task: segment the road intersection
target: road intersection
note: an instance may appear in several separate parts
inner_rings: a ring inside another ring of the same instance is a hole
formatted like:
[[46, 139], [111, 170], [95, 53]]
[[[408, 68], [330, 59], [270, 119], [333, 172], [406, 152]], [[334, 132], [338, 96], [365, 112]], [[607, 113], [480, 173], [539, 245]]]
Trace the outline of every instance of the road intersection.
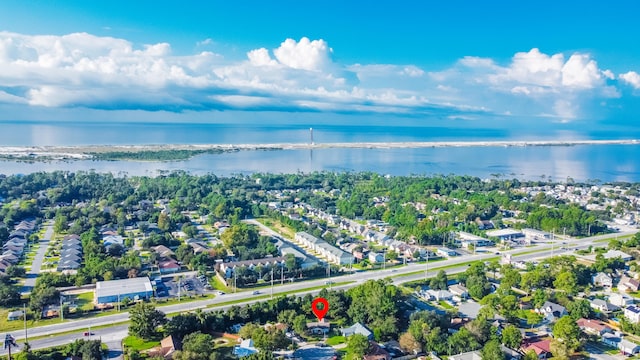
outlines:
[[[554, 256], [572, 254], [574, 250], [585, 249], [591, 246], [605, 246], [608, 240], [633, 234], [638, 230], [578, 239], [568, 239], [559, 243], [547, 243], [525, 248], [502, 251], [499, 256], [492, 252], [478, 252], [474, 255], [468, 255], [440, 261], [432, 261], [428, 263], [411, 263], [405, 266], [382, 270], [358, 272], [333, 278], [338, 284], [333, 285], [332, 289], [348, 289], [368, 280], [391, 279], [394, 284], [401, 284], [434, 276], [439, 270], [443, 269], [450, 274], [464, 271], [470, 262], [495, 259], [504, 254], [510, 254], [513, 261], [524, 261], [539, 260]], [[65, 344], [82, 337], [88, 328], [101, 328], [91, 331], [94, 337], [115, 344], [126, 335], [127, 324], [122, 324], [130, 319], [127, 311], [115, 314], [76, 320], [71, 320], [58, 324], [35, 327], [28, 329], [29, 341], [33, 349], [43, 348]], [[294, 294], [298, 296], [319, 293], [319, 287], [330, 287], [326, 278], [296, 283], [291, 283], [273, 287], [272, 290], [262, 292], [259, 296], [251, 295], [250, 291], [231, 293], [213, 298], [158, 307], [158, 309], [170, 315], [198, 310], [207, 311], [225, 310], [233, 306], [240, 306], [270, 299], [271, 292], [275, 296], [286, 294]], [[25, 339], [21, 331], [14, 331], [12, 335], [18, 340]], [[0, 350], [0, 355], [6, 354], [6, 350]], [[428, 265], [428, 274], [424, 273]]]

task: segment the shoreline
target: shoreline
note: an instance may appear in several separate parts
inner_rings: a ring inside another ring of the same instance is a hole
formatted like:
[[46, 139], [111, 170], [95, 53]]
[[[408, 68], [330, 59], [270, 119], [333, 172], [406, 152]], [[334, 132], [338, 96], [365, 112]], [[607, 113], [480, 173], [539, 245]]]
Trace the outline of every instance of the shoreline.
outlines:
[[516, 147], [539, 146], [568, 146], [591, 145], [640, 145], [640, 140], [634, 139], [624, 139], [622, 140], [547, 140], [466, 141], [409, 142], [364, 142], [342, 143], [285, 143], [263, 144], [161, 144], [139, 145], [90, 145], [68, 146], [0, 146], [0, 158], [7, 160], [116, 160], [107, 158], [109, 154], [117, 154], [122, 158], [118, 160], [129, 160], [126, 155], [157, 153], [168, 153], [175, 151], [191, 153], [186, 158], [204, 153], [213, 153], [230, 152], [244, 150], [254, 151], [265, 150], [294, 150], [344, 148], [349, 149], [379, 149], [412, 148], [459, 147]]

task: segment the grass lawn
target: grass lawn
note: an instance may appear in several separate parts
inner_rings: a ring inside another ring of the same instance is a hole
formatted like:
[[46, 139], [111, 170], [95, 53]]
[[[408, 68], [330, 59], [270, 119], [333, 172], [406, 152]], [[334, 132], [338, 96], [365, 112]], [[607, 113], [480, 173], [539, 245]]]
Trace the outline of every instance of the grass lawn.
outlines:
[[346, 338], [343, 336], [334, 336], [329, 338], [328, 338], [326, 342], [328, 345], [333, 346], [344, 343], [346, 342]]
[[440, 300], [439, 303], [440, 306], [446, 309], [453, 309], [453, 306], [452, 306], [445, 301], [444, 300]]
[[226, 286], [227, 285], [216, 276], [215, 275], [211, 277], [210, 283], [214, 289], [219, 290], [226, 292], [228, 292], [232, 290], [230, 288]]
[[269, 218], [258, 218], [256, 220], [280, 233], [286, 235], [287, 238], [292, 239], [295, 237], [295, 230], [285, 225], [278, 220], [273, 219]]
[[91, 290], [90, 292], [86, 292], [84, 293], [78, 294], [76, 298], [77, 304], [80, 309], [84, 311], [88, 311], [93, 310], [94, 306], [93, 302], [94, 298], [94, 294]]
[[124, 346], [128, 348], [134, 349], [140, 351], [147, 350], [159, 345], [161, 341], [146, 341], [137, 337], [133, 336], [127, 336], [123, 341]]

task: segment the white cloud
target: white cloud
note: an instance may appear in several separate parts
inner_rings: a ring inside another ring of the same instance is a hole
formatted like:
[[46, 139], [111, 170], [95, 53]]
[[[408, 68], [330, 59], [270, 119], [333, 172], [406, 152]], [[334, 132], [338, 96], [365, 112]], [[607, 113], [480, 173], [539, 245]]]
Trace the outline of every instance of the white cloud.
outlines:
[[586, 55], [580, 54], [573, 54], [564, 65], [562, 69], [562, 84], [563, 86], [587, 89], [591, 89], [603, 83], [602, 71], [598, 69], [597, 63]]
[[260, 49], [250, 50], [247, 54], [250, 63], [255, 66], [260, 66], [277, 65], [278, 63], [277, 61], [273, 60], [269, 54], [268, 50], [265, 48], [261, 48]]
[[[598, 64], [587, 54], [544, 54], [538, 49], [516, 53], [508, 64], [502, 65], [492, 59], [466, 56], [444, 71], [430, 72], [413, 64], [341, 64], [332, 61], [332, 50], [325, 40], [287, 39], [275, 48], [259, 48], [248, 51], [245, 60], [234, 61], [208, 51], [187, 55], [174, 54], [169, 43], [161, 43], [135, 46], [127, 40], [81, 33], [60, 36], [46, 35], [33, 36], [0, 31], [0, 103], [26, 104], [41, 107], [84, 107], [101, 109], [166, 110], [170, 111], [224, 109], [303, 111], [368, 112], [420, 115], [444, 114], [443, 118], [465, 116], [475, 113], [552, 116], [563, 121], [584, 116], [583, 104], [600, 104], [602, 100], [621, 96], [617, 86], [623, 82], [640, 89], [640, 74], [629, 72], [615, 77], [611, 71], [599, 69]], [[206, 39], [200, 45], [212, 44], [214, 40]]]
[[636, 89], [640, 89], [640, 74], [634, 71], [629, 71], [629, 72], [622, 74], [619, 75], [620, 79], [624, 81], [626, 83], [632, 86]]
[[274, 54], [277, 60], [282, 64], [295, 69], [314, 70], [321, 70], [331, 62], [330, 57], [332, 50], [323, 39], [310, 41], [307, 37], [304, 37], [298, 42], [292, 39], [286, 39], [278, 48], [274, 50]]

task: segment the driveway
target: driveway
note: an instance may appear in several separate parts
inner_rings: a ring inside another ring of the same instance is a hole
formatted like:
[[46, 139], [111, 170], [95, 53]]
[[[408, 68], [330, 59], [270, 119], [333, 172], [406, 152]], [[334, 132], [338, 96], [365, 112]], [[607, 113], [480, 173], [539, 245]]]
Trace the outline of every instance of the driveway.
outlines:
[[601, 344], [590, 342], [585, 345], [585, 349], [589, 354], [589, 359], [600, 360], [617, 360], [626, 359], [626, 357], [620, 354], [611, 355], [606, 353], [608, 349], [601, 345]]
[[44, 225], [45, 231], [43, 238], [39, 240], [39, 247], [36, 253], [35, 257], [32, 262], [31, 268], [26, 274], [26, 278], [21, 292], [24, 294], [30, 293], [30, 291], [35, 287], [36, 280], [40, 273], [41, 268], [44, 260], [45, 255], [48, 249], [50, 241], [53, 235], [53, 227], [51, 222]]

